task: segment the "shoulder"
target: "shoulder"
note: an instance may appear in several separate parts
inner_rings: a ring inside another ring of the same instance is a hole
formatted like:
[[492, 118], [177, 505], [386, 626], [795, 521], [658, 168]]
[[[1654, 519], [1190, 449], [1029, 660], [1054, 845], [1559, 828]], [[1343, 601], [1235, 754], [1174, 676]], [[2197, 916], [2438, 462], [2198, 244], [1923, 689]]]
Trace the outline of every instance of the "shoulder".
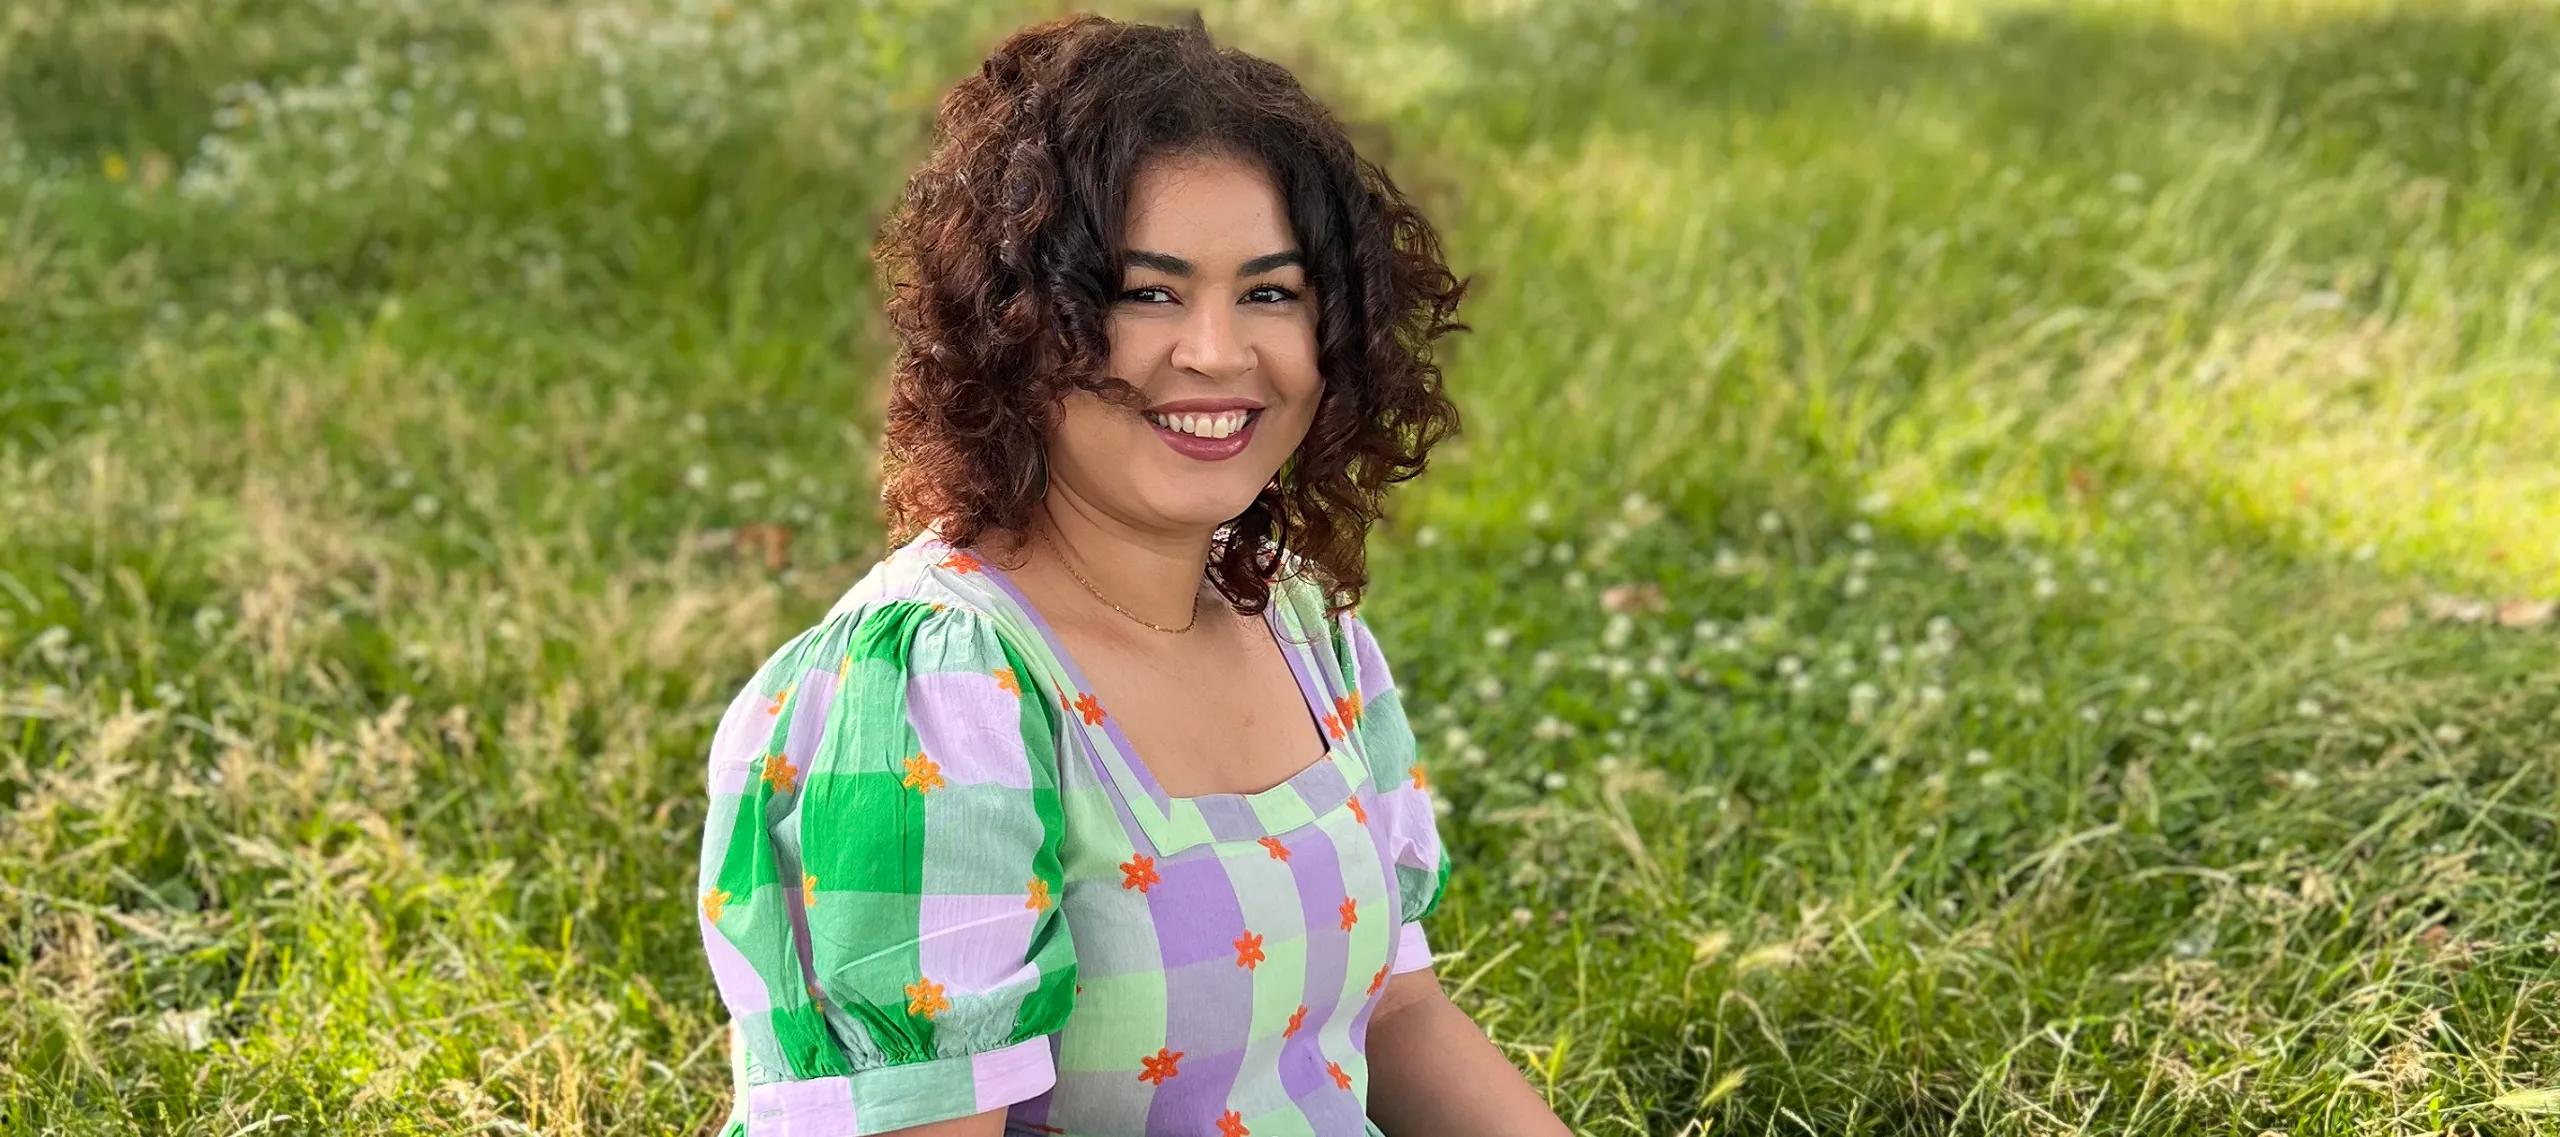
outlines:
[[814, 672], [841, 676], [862, 660], [909, 670], [981, 669], [1003, 663], [1004, 649], [982, 595], [962, 578], [979, 570], [969, 554], [920, 540], [889, 552], [843, 594], [820, 620], [800, 631], [769, 655], [742, 696], [775, 697]]

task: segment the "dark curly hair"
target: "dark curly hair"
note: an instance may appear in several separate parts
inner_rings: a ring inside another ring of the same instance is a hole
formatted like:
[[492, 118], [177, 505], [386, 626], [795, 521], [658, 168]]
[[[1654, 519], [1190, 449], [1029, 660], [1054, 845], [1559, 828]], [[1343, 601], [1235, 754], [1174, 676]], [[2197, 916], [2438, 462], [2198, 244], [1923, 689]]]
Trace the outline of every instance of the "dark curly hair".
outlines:
[[1121, 286], [1125, 198], [1136, 168], [1154, 156], [1215, 155], [1256, 163], [1276, 184], [1319, 305], [1317, 343], [1324, 390], [1306, 439], [1252, 504], [1218, 531], [1207, 570], [1215, 588], [1242, 613], [1261, 613], [1287, 553], [1326, 589], [1333, 612], [1354, 607], [1367, 583], [1365, 539], [1390, 485], [1421, 474], [1429, 450], [1459, 427], [1431, 348], [1452, 330], [1466, 283], [1445, 267], [1436, 233], [1380, 166], [1356, 153], [1341, 124], [1280, 65], [1213, 42], [1195, 14], [1182, 26], [1132, 24], [1082, 14], [1018, 30], [940, 101], [933, 151], [911, 177], [874, 250], [897, 346], [885, 420], [882, 496], [893, 546], [933, 523], [953, 545], [970, 546], [989, 530], [1024, 531], [1045, 489], [1044, 429], [1071, 386], [1121, 406], [1143, 406], [1143, 392], [1109, 375], [1105, 317]]

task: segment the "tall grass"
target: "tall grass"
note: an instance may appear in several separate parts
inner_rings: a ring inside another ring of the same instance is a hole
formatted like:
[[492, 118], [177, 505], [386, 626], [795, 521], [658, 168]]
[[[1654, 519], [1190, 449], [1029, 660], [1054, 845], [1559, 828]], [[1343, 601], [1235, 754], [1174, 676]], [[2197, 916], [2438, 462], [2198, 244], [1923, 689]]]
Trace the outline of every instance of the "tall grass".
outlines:
[[[2559, 22], [2526, 2], [1351, 3], [1232, 0], [1207, 11], [1222, 37], [1297, 66], [1428, 202], [1477, 287], [1450, 371], [1467, 426], [1380, 532], [1371, 616], [1398, 662], [1462, 866], [1435, 929], [1443, 981], [1587, 1133], [2549, 1132], [2560, 1071], [2560, 645], [2543, 599], [2560, 592]], [[8, 1131], [702, 1131], [728, 1107], [719, 1013], [686, 913], [702, 751], [720, 700], [881, 551], [872, 479], [881, 339], [862, 251], [945, 83], [1034, 8], [696, 0], [210, 3], [34, 0], [0, 15], [0, 1117]]]

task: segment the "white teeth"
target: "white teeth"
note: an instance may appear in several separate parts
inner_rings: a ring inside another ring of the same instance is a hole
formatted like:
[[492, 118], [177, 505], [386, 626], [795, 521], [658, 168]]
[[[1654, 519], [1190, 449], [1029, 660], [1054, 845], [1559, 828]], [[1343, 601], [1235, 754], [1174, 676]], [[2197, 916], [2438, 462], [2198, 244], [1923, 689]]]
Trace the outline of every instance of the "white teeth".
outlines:
[[1250, 416], [1249, 411], [1233, 411], [1211, 414], [1147, 415], [1150, 421], [1169, 429], [1201, 437], [1215, 439], [1229, 437], [1241, 430]]

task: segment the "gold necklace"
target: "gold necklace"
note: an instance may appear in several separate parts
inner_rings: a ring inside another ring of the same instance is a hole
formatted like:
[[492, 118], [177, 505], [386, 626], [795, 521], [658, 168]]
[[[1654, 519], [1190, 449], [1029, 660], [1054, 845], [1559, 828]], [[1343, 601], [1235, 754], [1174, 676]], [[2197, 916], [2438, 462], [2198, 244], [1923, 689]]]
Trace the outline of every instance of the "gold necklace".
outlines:
[[1038, 535], [1058, 557], [1062, 564], [1073, 577], [1098, 599], [1124, 616], [1158, 632], [1177, 633], [1187, 632], [1197, 623], [1199, 612], [1199, 596], [1196, 587], [1194, 594], [1191, 621], [1181, 628], [1167, 628], [1149, 621], [1110, 601], [1089, 581], [1080, 574], [1044, 530], [1038, 530]]

